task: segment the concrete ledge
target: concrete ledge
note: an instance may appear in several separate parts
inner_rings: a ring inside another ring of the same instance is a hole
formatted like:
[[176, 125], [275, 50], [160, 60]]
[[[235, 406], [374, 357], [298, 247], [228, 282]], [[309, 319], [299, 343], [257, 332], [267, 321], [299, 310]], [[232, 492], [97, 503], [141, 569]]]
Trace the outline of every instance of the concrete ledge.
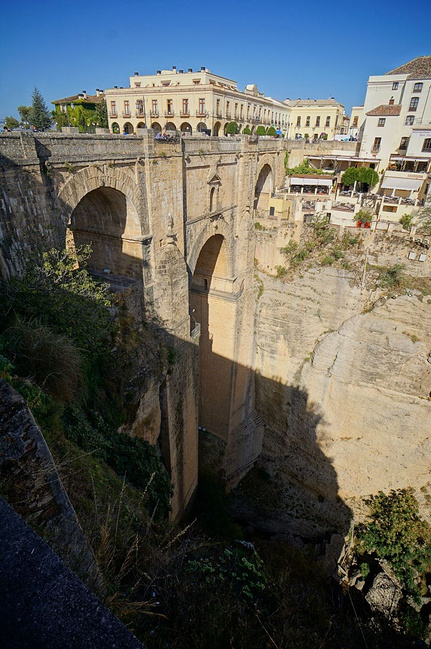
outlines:
[[93, 649], [144, 649], [143, 645], [130, 632], [84, 585], [57, 556], [42, 539], [36, 535], [10, 506], [0, 497], [0, 594], [1, 646], [10, 649]]

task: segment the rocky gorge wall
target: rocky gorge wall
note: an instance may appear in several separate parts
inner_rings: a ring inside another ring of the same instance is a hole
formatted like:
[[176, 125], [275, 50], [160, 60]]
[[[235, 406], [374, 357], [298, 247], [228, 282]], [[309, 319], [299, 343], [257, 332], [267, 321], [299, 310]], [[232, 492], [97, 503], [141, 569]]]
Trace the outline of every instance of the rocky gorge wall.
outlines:
[[[262, 480], [260, 501], [250, 514], [272, 532], [311, 535], [334, 529], [346, 534], [353, 514], [360, 519], [364, 510], [363, 498], [379, 491], [414, 486], [424, 517], [431, 521], [431, 482], [429, 473], [431, 446], [431, 296], [414, 289], [383, 292], [354, 280], [359, 271], [317, 265], [299, 270], [287, 281], [260, 272], [261, 292], [256, 314], [256, 385], [257, 409], [266, 425], [260, 469], [269, 481]], [[405, 258], [405, 250], [389, 249], [385, 242], [375, 240], [368, 250], [376, 263], [396, 263]], [[429, 275], [429, 268], [421, 268], [423, 275]]]

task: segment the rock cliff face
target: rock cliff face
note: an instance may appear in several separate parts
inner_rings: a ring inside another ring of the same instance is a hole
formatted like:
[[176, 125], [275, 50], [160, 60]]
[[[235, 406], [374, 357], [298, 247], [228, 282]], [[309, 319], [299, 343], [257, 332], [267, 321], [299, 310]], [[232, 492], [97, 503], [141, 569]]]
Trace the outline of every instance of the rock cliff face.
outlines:
[[257, 354], [257, 405], [266, 427], [260, 467], [269, 473], [277, 496], [265, 525], [271, 532], [294, 532], [308, 535], [335, 528], [346, 533], [353, 512], [360, 519], [363, 509], [363, 498], [372, 493], [410, 486], [415, 488], [425, 517], [431, 520], [431, 480], [430, 476], [431, 438], [431, 298], [414, 290], [386, 300], [354, 286], [348, 273], [334, 268], [309, 269], [289, 283], [262, 275], [264, 286], [256, 318]]

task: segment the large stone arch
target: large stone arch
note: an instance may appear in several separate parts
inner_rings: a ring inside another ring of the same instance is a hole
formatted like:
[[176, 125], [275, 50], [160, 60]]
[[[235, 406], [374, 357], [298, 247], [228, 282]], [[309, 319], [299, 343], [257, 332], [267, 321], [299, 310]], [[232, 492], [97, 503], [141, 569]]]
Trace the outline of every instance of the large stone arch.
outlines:
[[143, 224], [141, 220], [141, 208], [140, 191], [133, 178], [130, 171], [115, 171], [99, 166], [83, 169], [70, 177], [58, 194], [62, 207], [66, 211], [65, 219], [69, 227], [66, 244], [70, 249], [90, 243], [93, 252], [89, 262], [90, 268], [99, 271], [108, 270], [112, 273], [142, 280], [143, 252]]
[[[209, 236], [199, 250], [190, 284], [190, 311], [192, 327], [198, 324], [200, 328], [199, 351], [199, 425], [213, 435], [227, 443], [228, 439], [231, 403], [231, 380], [233, 368], [233, 350], [229, 344], [225, 345], [227, 338], [230, 342], [234, 339], [235, 323], [235, 305], [226, 289], [225, 280], [229, 285], [230, 275], [230, 254], [224, 235], [216, 231]], [[205, 452], [200, 460], [205, 460]]]

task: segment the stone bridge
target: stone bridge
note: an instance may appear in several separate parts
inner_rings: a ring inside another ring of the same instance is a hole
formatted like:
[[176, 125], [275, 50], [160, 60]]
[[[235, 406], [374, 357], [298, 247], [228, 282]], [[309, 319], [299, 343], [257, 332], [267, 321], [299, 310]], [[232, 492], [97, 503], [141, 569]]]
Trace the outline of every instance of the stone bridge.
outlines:
[[180, 516], [193, 496], [197, 484], [198, 462], [198, 426], [207, 431], [206, 436], [214, 440], [209, 449], [219, 448], [219, 455], [206, 459], [233, 485], [251, 466], [261, 449], [262, 426], [254, 408], [254, 383], [253, 379], [255, 290], [253, 286], [255, 209], [264, 209], [272, 190], [284, 183], [284, 141], [244, 137], [226, 138], [187, 137], [177, 142], [156, 141], [151, 129], [136, 136], [41, 134], [36, 136], [11, 133], [0, 137], [0, 272], [6, 279], [21, 271], [23, 256], [35, 249], [92, 244], [91, 269], [107, 274], [116, 285], [136, 287], [143, 299], [145, 318], [160, 322], [169, 345], [175, 346], [177, 361], [162, 385], [154, 386], [154, 395], [142, 395], [141, 414], [152, 417], [153, 443], [158, 441], [174, 485], [173, 517]]

